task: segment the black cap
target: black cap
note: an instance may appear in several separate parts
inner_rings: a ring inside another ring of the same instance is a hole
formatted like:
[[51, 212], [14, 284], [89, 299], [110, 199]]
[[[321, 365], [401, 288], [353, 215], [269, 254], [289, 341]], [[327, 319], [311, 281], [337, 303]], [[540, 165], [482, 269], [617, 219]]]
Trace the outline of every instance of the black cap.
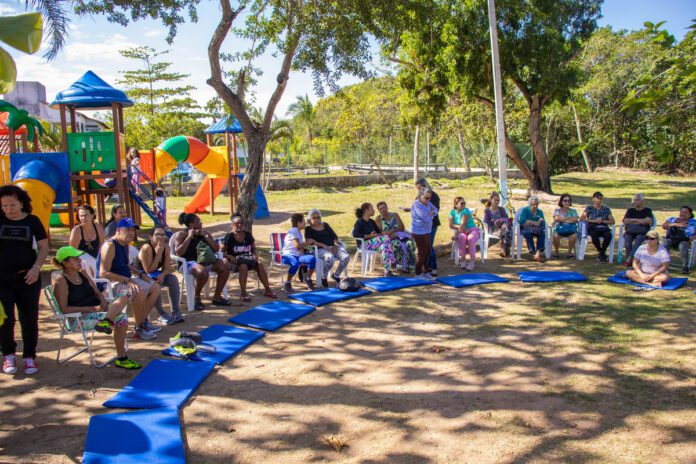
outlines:
[[603, 194], [600, 192], [599, 191], [595, 192], [592, 196], [592, 198], [601, 198], [599, 199], [603, 198]]

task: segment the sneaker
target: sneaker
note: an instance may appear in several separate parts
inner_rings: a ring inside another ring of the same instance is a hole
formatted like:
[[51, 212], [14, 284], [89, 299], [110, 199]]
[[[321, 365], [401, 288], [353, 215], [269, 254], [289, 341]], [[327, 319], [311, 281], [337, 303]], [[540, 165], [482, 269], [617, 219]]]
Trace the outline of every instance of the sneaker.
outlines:
[[13, 353], [13, 355], [7, 355], [4, 357], [3, 368], [3, 372], [7, 374], [15, 374], [17, 371], [16, 357]]
[[682, 270], [682, 274], [688, 274], [690, 273], [690, 269], [688, 265], [684, 265]]
[[285, 282], [284, 286], [284, 290], [286, 294], [290, 294], [295, 292], [294, 291], [292, 287], [290, 282]]
[[185, 322], [183, 315], [179, 314], [177, 314], [174, 318], [174, 322], [177, 323], [181, 323]]
[[125, 359], [117, 358], [114, 362], [115, 367], [130, 370], [134, 370], [139, 369], [143, 366], [127, 357], [123, 358]]
[[321, 284], [323, 288], [329, 288], [329, 286], [328, 279], [324, 279], [326, 278], [322, 279], [321, 280]]
[[305, 281], [305, 283], [307, 287], [310, 291], [314, 291], [316, 288], [313, 282], [310, 278], [306, 278]]
[[95, 325], [95, 331], [106, 334], [108, 335], [112, 333], [113, 329], [113, 323], [107, 318], [105, 318], [101, 320]]
[[161, 331], [161, 327], [156, 326], [146, 319], [143, 324], [145, 329], [150, 332], [155, 333]]
[[138, 327], [136, 327], [134, 333], [134, 338], [144, 340], [151, 340], [157, 337], [158, 336], [154, 333], [147, 330], [142, 326]]
[[468, 272], [469, 271], [473, 271], [475, 268], [475, 263], [474, 261], [470, 261], [467, 267]]
[[176, 317], [168, 317], [160, 316], [157, 320], [157, 322], [161, 325], [172, 325], [176, 323], [177, 323]]
[[436, 277], [438, 275], [438, 271], [437, 269], [433, 269], [430, 271], [430, 275], [434, 277]]
[[23, 361], [23, 368], [25, 373], [29, 375], [32, 375], [38, 372], [38, 367], [34, 358], [24, 358]]
[[333, 276], [332, 274], [332, 278], [336, 283], [336, 285], [340, 284], [342, 278], [334, 274]]
[[204, 309], [205, 307], [202, 302], [200, 298], [201, 297], [197, 298], [196, 297], [194, 304], [194, 310], [195, 310], [199, 311]]

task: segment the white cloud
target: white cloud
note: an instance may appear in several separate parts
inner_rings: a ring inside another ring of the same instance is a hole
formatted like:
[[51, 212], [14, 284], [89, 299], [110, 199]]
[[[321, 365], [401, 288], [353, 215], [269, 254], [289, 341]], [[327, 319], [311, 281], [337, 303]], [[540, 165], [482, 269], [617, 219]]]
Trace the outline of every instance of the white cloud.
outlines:
[[125, 36], [121, 34], [114, 34], [100, 41], [94, 41], [86, 42], [84, 41], [71, 43], [66, 46], [63, 52], [63, 56], [69, 61], [75, 63], [83, 63], [88, 64], [93, 61], [99, 63], [118, 61], [122, 61], [125, 59], [120, 55], [119, 50], [137, 46], [137, 43], [131, 41]]
[[145, 31], [143, 35], [146, 37], [158, 37], [164, 35], [165, 31], [161, 29], [149, 29]]
[[12, 5], [7, 4], [3, 3], [0, 3], [0, 15], [4, 15], [17, 14], [21, 12]]

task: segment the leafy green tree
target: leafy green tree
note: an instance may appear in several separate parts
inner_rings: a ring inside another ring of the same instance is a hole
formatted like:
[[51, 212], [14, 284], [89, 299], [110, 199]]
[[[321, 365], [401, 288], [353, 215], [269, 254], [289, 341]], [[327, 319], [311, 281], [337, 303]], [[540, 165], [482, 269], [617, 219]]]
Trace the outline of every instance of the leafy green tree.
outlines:
[[[582, 44], [593, 32], [600, 13], [601, 0], [527, 1], [501, 0], [496, 3], [498, 21], [501, 73], [507, 84], [506, 92], [510, 92], [510, 84], [523, 97], [528, 109], [528, 133], [535, 159], [534, 168], [530, 168], [521, 157], [509, 135], [505, 133], [507, 154], [528, 180], [532, 188], [551, 192], [549, 161], [545, 148], [541, 125], [544, 107], [555, 100], [564, 101], [578, 81], [578, 71], [573, 59], [582, 49]], [[392, 60], [402, 65], [401, 80], [423, 107], [442, 111], [451, 96], [465, 96], [476, 100], [492, 109], [492, 79], [486, 2], [482, 0], [464, 2], [452, 1], [428, 2], [431, 11], [425, 10], [426, 17], [417, 17], [400, 33], [398, 46], [392, 44]]]
[[[372, 30], [376, 17], [386, 17], [402, 3], [397, 1], [377, 0], [368, 4], [360, 0], [346, 0], [339, 2], [319, 2], [303, 0], [241, 0], [233, 5], [230, 0], [220, 0], [220, 18], [213, 31], [208, 51], [211, 73], [208, 83], [231, 109], [239, 121], [249, 146], [247, 173], [240, 187], [239, 212], [250, 226], [256, 208], [255, 195], [261, 172], [265, 147], [269, 140], [275, 109], [285, 89], [292, 70], [308, 71], [312, 73], [318, 92], [326, 84], [335, 89], [337, 80], [344, 71], [366, 79], [370, 74], [365, 65], [370, 57], [370, 46], [367, 34]], [[126, 1], [122, 0], [75, 0], [77, 14], [104, 14], [111, 21], [126, 25], [130, 22], [147, 18], [159, 20], [169, 28], [169, 40], [173, 39], [178, 25], [185, 21], [185, 14], [193, 21], [197, 20], [196, 7], [200, 0], [170, 0], [159, 2], [147, 0]], [[246, 101], [247, 82], [257, 70], [253, 65], [254, 60], [268, 51], [281, 57], [281, 63], [276, 73], [276, 86], [265, 108], [262, 121], [258, 124], [251, 119]], [[249, 48], [229, 53], [221, 53], [223, 44], [232, 30], [236, 35], [248, 40]], [[233, 74], [235, 82], [229, 82], [222, 63], [240, 63], [240, 68]]]
[[310, 149], [311, 149], [313, 137], [313, 128], [316, 118], [316, 114], [315, 109], [307, 94], [304, 97], [300, 96], [296, 96], [296, 101], [289, 106], [286, 115], [290, 116], [300, 124], [302, 124], [306, 127], [309, 145]]
[[189, 94], [195, 87], [177, 85], [189, 75], [170, 71], [171, 63], [156, 60], [157, 58], [168, 53], [168, 51], [157, 51], [150, 47], [142, 46], [119, 51], [121, 55], [127, 58], [139, 61], [143, 68], [121, 72], [121, 78], [118, 82], [126, 87], [126, 92], [136, 105], [124, 111], [125, 124], [127, 129], [126, 140], [129, 145], [144, 148], [154, 147], [166, 138], [181, 134], [201, 137], [205, 126], [197, 119], [204, 116], [200, 111], [196, 102]]

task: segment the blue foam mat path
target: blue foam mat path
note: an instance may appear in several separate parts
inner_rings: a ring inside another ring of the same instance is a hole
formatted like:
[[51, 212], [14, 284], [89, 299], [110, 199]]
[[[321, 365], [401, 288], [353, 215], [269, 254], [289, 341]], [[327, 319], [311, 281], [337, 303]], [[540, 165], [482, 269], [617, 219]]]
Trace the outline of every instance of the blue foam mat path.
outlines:
[[[256, 341], [264, 336], [263, 332], [256, 331], [227, 325], [216, 324], [200, 331], [204, 343], [216, 347], [216, 353], [210, 353], [198, 351], [194, 360], [210, 361], [220, 365]], [[167, 348], [161, 353], [170, 356], [175, 356], [173, 348]]]
[[314, 311], [314, 307], [306, 305], [283, 301], [277, 301], [257, 306], [230, 318], [228, 322], [269, 331], [275, 331]]
[[295, 300], [317, 307], [332, 303], [356, 298], [372, 294], [370, 290], [363, 289], [352, 292], [345, 292], [333, 287], [331, 288], [323, 289], [307, 292], [299, 293], [290, 295], [289, 298]]
[[362, 282], [365, 286], [375, 291], [382, 292], [402, 289], [417, 286], [436, 284], [436, 281], [432, 280], [419, 279], [414, 277], [403, 277], [395, 276], [393, 277], [383, 277], [364, 280]]
[[142, 369], [123, 390], [104, 403], [104, 407], [132, 409], [149, 409], [169, 407], [179, 408], [185, 403], [195, 390], [212, 371], [216, 367], [214, 363], [205, 361], [199, 362], [184, 362], [180, 360], [165, 360], [155, 359]]
[[571, 281], [584, 281], [588, 280], [587, 277], [577, 272], [557, 271], [524, 271], [518, 273], [520, 280], [524, 282], [548, 282]]
[[133, 464], [151, 463], [170, 464], [184, 464], [186, 460], [177, 408], [159, 408], [142, 411], [104, 414], [90, 417], [83, 457], [83, 464], [102, 464], [106, 463]]
[[509, 282], [509, 279], [492, 274], [482, 273], [470, 273], [465, 274], [461, 274], [443, 277], [437, 279], [438, 282], [455, 288], [459, 288], [485, 284], [498, 283], [504, 283]]
[[660, 290], [675, 290], [681, 287], [687, 282], [688, 278], [671, 277], [668, 282], [661, 287], [656, 287], [644, 284], [636, 283], [629, 280], [625, 277], [626, 271], [622, 271], [613, 276], [609, 277], [607, 280], [613, 283], [630, 285], [638, 287], [655, 289]]

